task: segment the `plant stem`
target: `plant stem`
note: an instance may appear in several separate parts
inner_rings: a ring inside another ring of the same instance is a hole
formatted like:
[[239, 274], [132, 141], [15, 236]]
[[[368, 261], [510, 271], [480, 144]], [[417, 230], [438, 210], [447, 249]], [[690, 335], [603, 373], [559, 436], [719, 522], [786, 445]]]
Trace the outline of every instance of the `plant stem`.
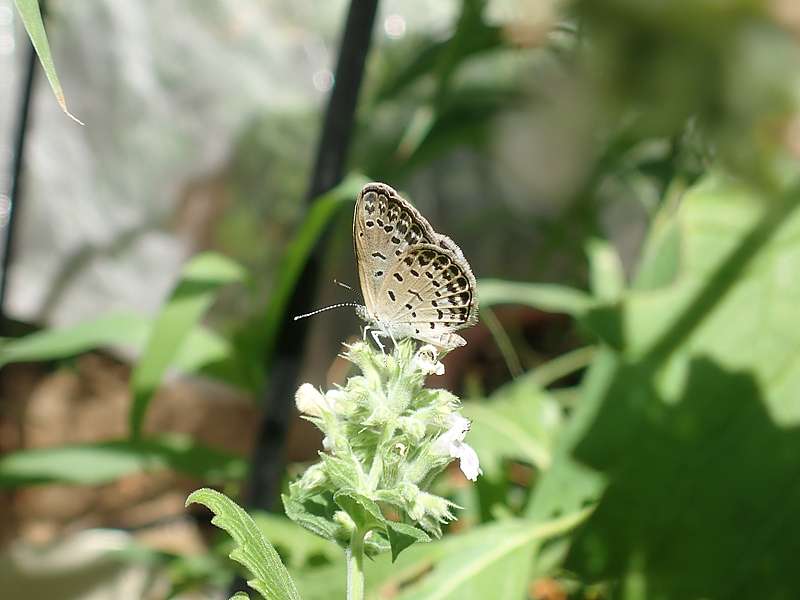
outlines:
[[364, 547], [364, 532], [355, 527], [351, 536], [350, 546], [346, 549], [347, 575], [347, 600], [363, 600], [364, 596], [364, 573], [363, 569]]

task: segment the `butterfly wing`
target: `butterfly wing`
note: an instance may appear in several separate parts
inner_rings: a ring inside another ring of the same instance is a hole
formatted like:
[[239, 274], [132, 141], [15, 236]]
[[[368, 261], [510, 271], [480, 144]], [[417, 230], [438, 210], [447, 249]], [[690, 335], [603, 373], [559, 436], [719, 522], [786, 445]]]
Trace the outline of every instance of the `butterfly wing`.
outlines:
[[377, 314], [378, 294], [386, 277], [387, 272], [409, 246], [420, 243], [431, 243], [439, 237], [424, 217], [416, 209], [389, 186], [381, 183], [371, 183], [364, 186], [357, 199], [354, 213], [353, 228], [354, 249], [357, 261], [360, 284], [368, 312], [373, 315]]
[[376, 316], [396, 338], [411, 337], [444, 348], [452, 348], [463, 345], [466, 341], [454, 332], [477, 322], [478, 308], [475, 277], [460, 250], [448, 237], [438, 236], [435, 244], [424, 243], [408, 246], [401, 254], [384, 276], [381, 286], [376, 293], [377, 304], [382, 310]]

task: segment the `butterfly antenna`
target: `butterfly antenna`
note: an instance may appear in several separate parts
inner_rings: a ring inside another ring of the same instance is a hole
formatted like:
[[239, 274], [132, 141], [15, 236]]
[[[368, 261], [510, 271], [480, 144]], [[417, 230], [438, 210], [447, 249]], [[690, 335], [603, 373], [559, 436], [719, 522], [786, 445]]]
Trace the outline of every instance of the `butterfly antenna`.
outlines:
[[342, 287], [348, 290], [353, 291], [353, 288], [349, 285], [340, 281], [333, 279], [333, 283]]
[[295, 321], [312, 316], [333, 309], [341, 308], [346, 307], [356, 307], [361, 306], [357, 303], [353, 302], [347, 302], [345, 303], [340, 303], [321, 308], [308, 313], [295, 316], [293, 319]]

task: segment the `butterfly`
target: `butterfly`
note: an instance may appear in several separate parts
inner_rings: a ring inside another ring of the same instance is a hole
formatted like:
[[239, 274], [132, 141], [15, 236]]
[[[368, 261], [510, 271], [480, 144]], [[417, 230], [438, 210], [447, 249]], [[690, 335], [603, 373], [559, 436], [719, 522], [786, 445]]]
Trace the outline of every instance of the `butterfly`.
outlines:
[[380, 337], [389, 337], [394, 343], [403, 338], [412, 338], [435, 346], [446, 351], [466, 344], [466, 340], [454, 332], [477, 323], [478, 303], [475, 277], [460, 248], [448, 237], [437, 233], [417, 209], [386, 184], [374, 182], [365, 185], [357, 197], [353, 222], [353, 241], [364, 305], [356, 305], [356, 314], [365, 321], [364, 338], [369, 330], [375, 342], [383, 350]]

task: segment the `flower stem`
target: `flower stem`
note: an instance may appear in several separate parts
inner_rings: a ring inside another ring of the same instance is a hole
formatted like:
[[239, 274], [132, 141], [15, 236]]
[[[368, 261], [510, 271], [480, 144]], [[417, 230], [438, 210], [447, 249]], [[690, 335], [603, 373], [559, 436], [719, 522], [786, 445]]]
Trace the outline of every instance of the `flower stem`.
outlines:
[[364, 596], [364, 573], [363, 569], [364, 547], [364, 532], [355, 527], [351, 536], [350, 546], [346, 549], [347, 575], [347, 600], [363, 600]]

